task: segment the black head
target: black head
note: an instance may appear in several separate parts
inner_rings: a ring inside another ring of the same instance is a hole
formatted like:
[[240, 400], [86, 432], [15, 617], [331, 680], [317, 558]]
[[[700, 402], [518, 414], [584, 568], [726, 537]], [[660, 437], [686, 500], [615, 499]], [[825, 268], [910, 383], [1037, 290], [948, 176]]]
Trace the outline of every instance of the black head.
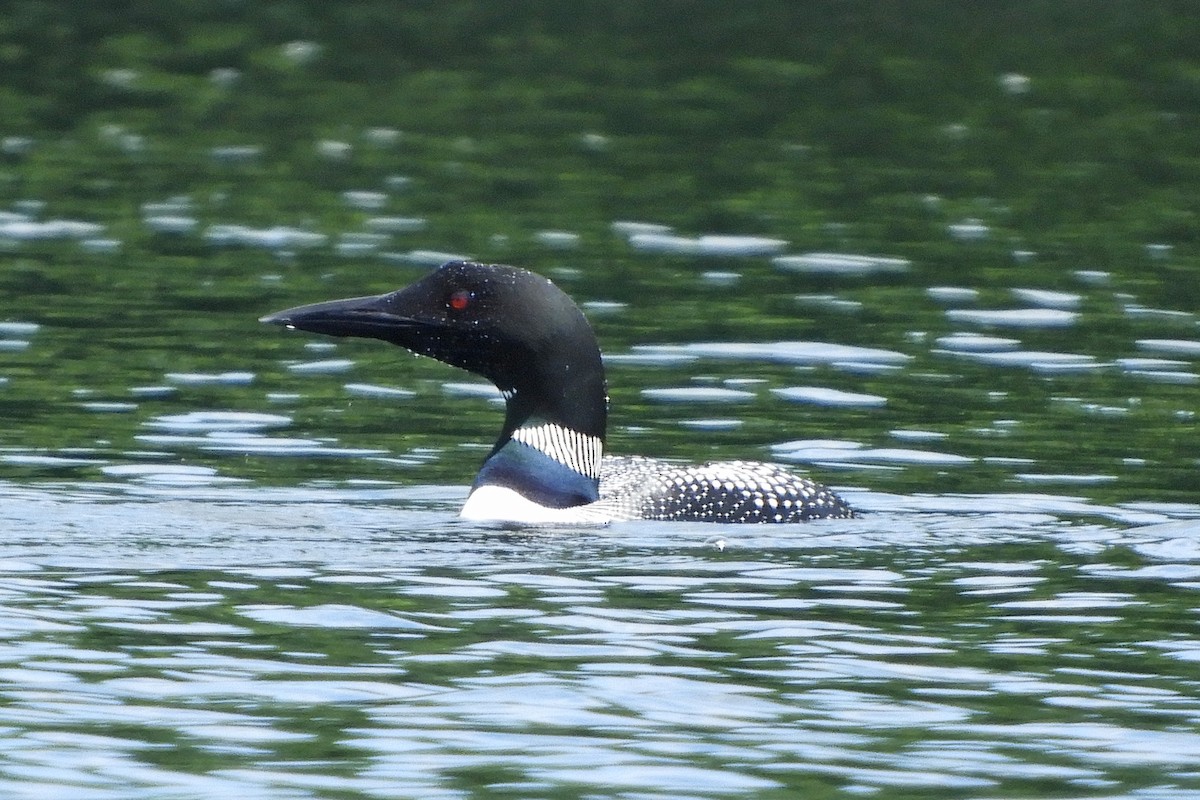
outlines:
[[388, 294], [331, 301], [294, 308], [264, 317], [261, 321], [317, 333], [381, 339], [487, 378], [506, 395], [508, 406], [505, 429], [497, 446], [530, 417], [560, 424], [591, 436], [604, 437], [606, 418], [606, 399], [603, 368], [597, 341], [584, 316], [570, 298], [544, 277], [515, 267], [456, 261], [447, 263], [406, 288]]

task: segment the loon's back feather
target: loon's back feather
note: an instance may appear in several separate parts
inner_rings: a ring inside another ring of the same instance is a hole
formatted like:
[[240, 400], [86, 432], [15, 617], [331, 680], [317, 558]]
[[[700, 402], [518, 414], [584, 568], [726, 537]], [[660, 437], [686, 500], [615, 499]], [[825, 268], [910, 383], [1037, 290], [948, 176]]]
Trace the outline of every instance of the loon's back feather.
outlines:
[[614, 518], [731, 523], [777, 523], [800, 522], [818, 518], [848, 518], [854, 515], [849, 505], [824, 486], [773, 464], [750, 461], [727, 461], [687, 465], [641, 456], [606, 456], [602, 462], [599, 505], [612, 508]]
[[610, 456], [603, 453], [607, 416], [606, 382], [598, 343], [585, 317], [571, 299], [544, 277], [514, 267], [454, 261], [446, 264], [406, 288], [383, 295], [317, 303], [263, 317], [263, 321], [324, 334], [381, 339], [485, 377], [500, 389], [506, 402], [505, 421], [499, 437], [480, 470], [461, 514], [472, 519], [546, 523], [591, 523], [638, 519], [719, 522], [797, 522], [818, 518], [846, 518], [854, 515], [849, 505], [826, 487], [774, 465], [743, 460], [687, 466], [640, 456]]

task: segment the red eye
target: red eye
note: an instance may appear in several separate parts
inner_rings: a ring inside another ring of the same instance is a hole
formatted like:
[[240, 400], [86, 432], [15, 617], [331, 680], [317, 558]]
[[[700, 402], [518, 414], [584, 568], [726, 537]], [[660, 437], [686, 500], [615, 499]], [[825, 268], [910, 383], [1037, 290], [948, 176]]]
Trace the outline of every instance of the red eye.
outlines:
[[448, 306], [455, 311], [461, 311], [466, 309], [471, 303], [474, 298], [474, 293], [466, 290], [459, 290], [452, 293], [449, 297], [448, 302]]

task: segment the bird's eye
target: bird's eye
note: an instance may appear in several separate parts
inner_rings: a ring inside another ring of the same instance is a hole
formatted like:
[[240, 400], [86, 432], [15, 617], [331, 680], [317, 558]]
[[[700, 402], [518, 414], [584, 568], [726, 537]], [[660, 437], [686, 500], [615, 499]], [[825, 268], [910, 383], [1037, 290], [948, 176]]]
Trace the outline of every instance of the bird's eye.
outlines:
[[462, 311], [468, 308], [474, 300], [475, 296], [474, 292], [466, 290], [458, 290], [449, 295], [447, 302], [447, 306], [454, 311]]

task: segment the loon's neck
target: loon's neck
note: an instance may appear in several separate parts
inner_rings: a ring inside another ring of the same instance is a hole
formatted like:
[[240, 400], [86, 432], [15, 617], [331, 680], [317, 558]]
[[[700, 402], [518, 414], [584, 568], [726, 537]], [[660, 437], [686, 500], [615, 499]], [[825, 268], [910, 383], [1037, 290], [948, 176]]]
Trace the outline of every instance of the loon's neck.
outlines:
[[[504, 489], [542, 508], [563, 509], [595, 502], [599, 497], [599, 478], [603, 447], [603, 439], [559, 424], [537, 420], [521, 426], [499, 441], [480, 469], [473, 484], [469, 505], [476, 506], [494, 494], [480, 489]], [[504, 516], [501, 509], [474, 509], [463, 513], [469, 516]]]
[[575, 325], [542, 340], [505, 353], [498, 368], [474, 371], [487, 377], [500, 390], [506, 401], [505, 421], [490, 455], [495, 455], [514, 438], [527, 443], [540, 437], [533, 431], [559, 429], [603, 442], [606, 434], [608, 400], [603, 362], [594, 334], [580, 314]]
[[478, 500], [491, 494], [478, 492], [485, 487], [501, 487], [543, 508], [563, 509], [595, 502], [599, 497], [599, 479], [607, 419], [607, 394], [600, 352], [590, 328], [580, 315], [576, 326], [560, 326], [557, 335], [538, 342], [538, 346], [524, 352], [519, 363], [510, 363], [490, 376], [506, 398], [505, 421], [498, 438], [473, 483], [471, 497]]

